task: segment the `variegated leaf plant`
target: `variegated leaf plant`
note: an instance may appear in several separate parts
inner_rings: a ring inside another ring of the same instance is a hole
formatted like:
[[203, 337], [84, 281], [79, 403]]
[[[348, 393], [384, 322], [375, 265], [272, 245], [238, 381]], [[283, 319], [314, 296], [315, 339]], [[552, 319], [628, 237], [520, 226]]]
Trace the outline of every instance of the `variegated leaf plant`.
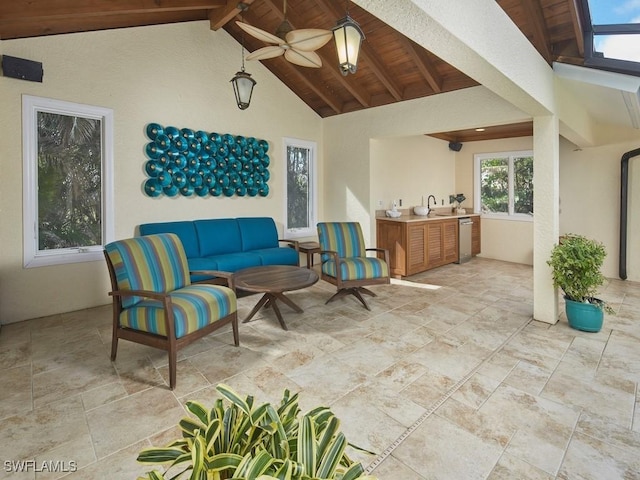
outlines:
[[343, 433], [339, 431], [340, 421], [327, 407], [318, 407], [301, 416], [298, 404], [298, 394], [291, 395], [286, 389], [277, 410], [270, 403], [255, 405], [253, 396], [243, 398], [227, 385], [219, 384], [216, 388], [223, 398], [218, 398], [210, 409], [197, 402], [187, 402], [186, 407], [192, 416], [184, 418], [179, 422], [183, 437], [162, 448], [154, 447], [143, 450], [138, 457], [140, 463], [166, 466], [164, 473], [154, 470], [138, 480], [220, 480], [233, 479], [256, 480], [376, 480], [373, 476], [366, 475], [361, 464], [351, 460], [345, 451], [347, 445], [363, 450], [348, 443]]

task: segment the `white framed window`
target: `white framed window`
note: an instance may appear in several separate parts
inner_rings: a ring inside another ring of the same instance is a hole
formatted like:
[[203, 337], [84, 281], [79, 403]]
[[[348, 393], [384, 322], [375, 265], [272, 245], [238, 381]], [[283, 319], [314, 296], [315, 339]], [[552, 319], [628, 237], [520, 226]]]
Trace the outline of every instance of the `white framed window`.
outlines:
[[103, 245], [113, 240], [113, 113], [111, 109], [32, 96], [22, 95], [23, 147], [23, 218], [24, 268], [99, 260], [103, 259]]
[[533, 221], [533, 150], [521, 151], [479, 154], [474, 155], [475, 185], [475, 194], [474, 203], [478, 211], [485, 216], [504, 219]]
[[316, 158], [317, 144], [314, 142], [291, 138], [283, 138], [283, 145], [284, 163], [286, 183], [285, 206], [285, 220], [284, 233], [286, 238], [316, 236], [317, 212], [317, 162]]

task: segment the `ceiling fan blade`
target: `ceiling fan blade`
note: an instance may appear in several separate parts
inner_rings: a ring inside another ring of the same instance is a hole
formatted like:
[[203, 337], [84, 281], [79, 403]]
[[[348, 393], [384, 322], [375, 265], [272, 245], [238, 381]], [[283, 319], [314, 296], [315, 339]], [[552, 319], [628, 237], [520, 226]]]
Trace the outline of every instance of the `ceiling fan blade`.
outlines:
[[267, 46], [256, 50], [245, 57], [246, 60], [263, 60], [277, 57], [285, 53], [285, 49], [281, 46]]
[[301, 51], [313, 51], [318, 49], [323, 46], [333, 37], [333, 33], [329, 30], [319, 29], [299, 29], [289, 32], [286, 36], [287, 44]]
[[318, 54], [312, 51], [299, 51], [295, 49], [291, 48], [285, 51], [285, 58], [290, 62], [297, 65], [305, 67], [318, 68], [322, 67], [322, 61]]
[[259, 40], [263, 41], [267, 43], [274, 43], [280, 45], [284, 43], [284, 40], [278, 37], [263, 30], [248, 24], [236, 20], [236, 24], [243, 30], [250, 35]]

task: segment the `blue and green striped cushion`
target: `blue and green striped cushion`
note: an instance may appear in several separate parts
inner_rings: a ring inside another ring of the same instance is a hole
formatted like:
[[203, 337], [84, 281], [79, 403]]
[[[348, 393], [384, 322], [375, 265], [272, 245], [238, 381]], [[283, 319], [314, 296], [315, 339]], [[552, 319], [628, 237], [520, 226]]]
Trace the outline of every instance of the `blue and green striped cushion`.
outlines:
[[[233, 291], [227, 287], [211, 285], [196, 284], [185, 287], [170, 294], [172, 302], [176, 339], [189, 334], [236, 311], [237, 307], [236, 297]], [[164, 310], [160, 301], [156, 300], [145, 299], [134, 306], [122, 311], [120, 318], [121, 325], [130, 328], [160, 335], [167, 336]]]
[[[342, 280], [359, 280], [385, 277], [389, 277], [389, 271], [387, 263], [383, 260], [372, 257], [357, 257], [344, 260], [340, 262], [340, 271]], [[337, 277], [335, 263], [332, 259], [322, 264], [322, 272], [332, 277]]]
[[[181, 288], [190, 284], [188, 265], [183, 247], [177, 235], [168, 233], [131, 238], [106, 244], [105, 249], [113, 265], [119, 290], [146, 290], [159, 293], [172, 291]], [[128, 308], [143, 300], [139, 297], [123, 297], [123, 308]]]
[[[321, 250], [337, 251], [339, 258], [365, 257], [366, 253], [364, 239], [361, 229], [360, 224], [356, 222], [333, 222], [329, 223], [318, 223], [317, 228]], [[328, 260], [329, 255], [323, 255], [322, 261]]]

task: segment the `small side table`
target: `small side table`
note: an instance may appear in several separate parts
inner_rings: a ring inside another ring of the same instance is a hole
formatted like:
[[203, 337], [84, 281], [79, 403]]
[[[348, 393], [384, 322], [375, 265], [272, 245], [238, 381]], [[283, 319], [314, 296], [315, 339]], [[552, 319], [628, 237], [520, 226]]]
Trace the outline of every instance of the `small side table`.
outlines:
[[318, 242], [309, 241], [311, 242], [303, 242], [299, 243], [299, 252], [306, 254], [306, 258], [307, 268], [310, 269], [314, 265], [314, 261], [313, 256], [316, 253], [320, 253], [320, 247]]

